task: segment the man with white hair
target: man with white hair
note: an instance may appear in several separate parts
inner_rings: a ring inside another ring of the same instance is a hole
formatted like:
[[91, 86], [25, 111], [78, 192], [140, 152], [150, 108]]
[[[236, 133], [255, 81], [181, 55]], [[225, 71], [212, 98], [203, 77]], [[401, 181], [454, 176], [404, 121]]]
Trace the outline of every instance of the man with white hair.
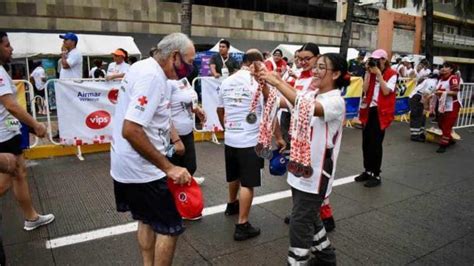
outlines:
[[164, 37], [158, 44], [153, 56], [132, 65], [122, 81], [115, 113], [113, 131], [113, 139], [111, 153], [111, 175], [114, 180], [114, 191], [118, 212], [131, 212], [133, 219], [138, 220], [138, 241], [142, 256], [144, 265], [171, 265], [178, 236], [184, 232], [183, 221], [175, 206], [174, 200], [167, 186], [167, 178], [171, 179], [177, 184], [190, 184], [191, 176], [186, 169], [172, 164], [165, 155], [172, 143], [176, 145], [176, 149], [183, 149], [177, 133], [171, 125], [170, 114], [170, 97], [171, 91], [167, 84], [167, 79], [180, 79], [187, 76], [193, 69], [192, 64], [195, 57], [195, 49], [191, 40], [185, 35], [181, 33], [174, 33]]

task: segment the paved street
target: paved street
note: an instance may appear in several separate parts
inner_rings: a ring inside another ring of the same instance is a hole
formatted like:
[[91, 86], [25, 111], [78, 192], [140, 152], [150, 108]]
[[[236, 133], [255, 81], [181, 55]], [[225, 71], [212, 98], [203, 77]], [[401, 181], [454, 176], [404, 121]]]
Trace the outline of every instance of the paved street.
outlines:
[[[409, 129], [407, 123], [395, 123], [385, 134], [382, 186], [369, 189], [360, 184], [352, 182], [335, 187], [331, 196], [337, 227], [329, 236], [336, 249], [339, 265], [358, 265], [377, 264], [400, 265], [474, 265], [474, 129], [457, 130], [463, 139], [445, 154], [435, 154], [437, 146], [431, 143], [414, 143], [409, 141]], [[133, 231], [51, 249], [46, 248], [46, 241], [129, 223], [133, 221], [127, 215], [116, 213], [109, 167], [109, 153], [85, 155], [86, 160], [81, 162], [75, 157], [55, 158], [35, 161], [29, 168], [30, 184], [35, 205], [41, 212], [53, 212], [56, 216], [56, 221], [50, 225], [32, 232], [22, 231], [23, 219], [11, 191], [1, 199], [2, 233], [8, 261], [13, 265], [140, 265], [141, 259]], [[180, 239], [174, 261], [174, 265], [285, 265], [288, 242], [288, 227], [283, 222], [284, 216], [289, 213], [292, 199], [281, 194], [276, 199], [253, 206], [251, 214], [251, 223], [262, 228], [262, 234], [257, 238], [242, 242], [235, 242], [232, 238], [236, 217], [226, 217], [218, 208], [214, 208], [215, 214], [205, 216], [201, 221], [186, 223], [187, 230]], [[226, 203], [227, 193], [225, 178], [223, 145], [208, 143], [197, 143], [198, 171], [196, 176], [205, 176], [206, 180], [202, 187], [205, 197], [206, 208]], [[361, 130], [345, 128], [336, 176], [340, 179], [360, 173], [362, 169]], [[257, 197], [289, 189], [284, 177], [271, 176], [266, 169], [262, 187], [256, 190]]]

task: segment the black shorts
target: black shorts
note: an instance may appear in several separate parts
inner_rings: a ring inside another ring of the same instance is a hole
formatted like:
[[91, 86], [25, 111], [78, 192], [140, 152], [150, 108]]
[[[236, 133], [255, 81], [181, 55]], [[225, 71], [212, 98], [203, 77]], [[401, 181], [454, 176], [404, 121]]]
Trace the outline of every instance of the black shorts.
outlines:
[[121, 183], [114, 180], [114, 189], [117, 211], [122, 212], [131, 212], [133, 220], [138, 220], [152, 227], [153, 231], [159, 234], [166, 235], [177, 236], [184, 232], [184, 227], [182, 218], [178, 212], [172, 195], [168, 188], [166, 177], [158, 180], [147, 183]]
[[178, 166], [186, 168], [191, 175], [193, 175], [196, 171], [197, 167], [196, 162], [196, 154], [194, 140], [194, 134], [192, 131], [190, 134], [186, 135], [181, 135], [179, 136], [185, 148], [185, 154], [181, 156], [182, 155], [178, 155], [175, 153], [170, 159], [171, 163]]
[[264, 162], [263, 158], [258, 157], [255, 152], [254, 147], [246, 148], [236, 148], [225, 145], [225, 156], [226, 174], [226, 178], [227, 182], [231, 182], [239, 180], [242, 187], [257, 187], [261, 186], [261, 170], [264, 166]]
[[21, 146], [22, 142], [22, 137], [19, 133], [18, 135], [16, 135], [12, 138], [4, 142], [0, 142], [0, 153], [10, 153], [16, 155], [20, 155], [22, 154], [22, 150]]
[[45, 96], [45, 89], [40, 90], [36, 89], [36, 86], [34, 89], [35, 96], [41, 96], [44, 100]]

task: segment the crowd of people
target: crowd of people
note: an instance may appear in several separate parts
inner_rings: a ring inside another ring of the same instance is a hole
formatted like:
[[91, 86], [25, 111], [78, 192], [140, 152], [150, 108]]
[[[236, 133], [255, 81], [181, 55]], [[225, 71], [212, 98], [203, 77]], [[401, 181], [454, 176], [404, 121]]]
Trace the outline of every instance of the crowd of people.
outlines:
[[[377, 48], [365, 61], [366, 51], [361, 51], [356, 59], [348, 61], [337, 53], [320, 54], [319, 46], [308, 42], [295, 52], [291, 68], [283, 57], [283, 52], [276, 48], [267, 59], [258, 49], [247, 50], [240, 65], [229, 53], [230, 43], [226, 40], [220, 40], [218, 53], [211, 58], [210, 67], [212, 76], [223, 80], [218, 92], [219, 104], [216, 112], [225, 131], [225, 172], [228, 185], [228, 197], [225, 216], [238, 215], [233, 236], [234, 240], [241, 241], [257, 237], [262, 230], [249, 222], [255, 187], [260, 187], [264, 160], [272, 152], [271, 143], [275, 142], [277, 151], [289, 159], [287, 181], [291, 188], [293, 203], [291, 213], [284, 221], [289, 224], [289, 245], [287, 261], [289, 265], [336, 265], [336, 253], [326, 233], [336, 227], [329, 199], [332, 189], [342, 136], [345, 117], [345, 101], [340, 92], [350, 85], [351, 75], [363, 77], [363, 95], [361, 99], [359, 117], [363, 125], [362, 140], [363, 172], [354, 179], [369, 188], [381, 185], [381, 171], [384, 135], [394, 118], [397, 83], [398, 78], [406, 75], [418, 78], [418, 85], [410, 96], [412, 140], [418, 141], [424, 138], [425, 109], [437, 111], [439, 124], [443, 134], [438, 152], [443, 152], [452, 144], [451, 131], [459, 111], [459, 79], [454, 65], [447, 63], [438, 71], [431, 73], [429, 63], [425, 60], [414, 70], [403, 57], [392, 69], [387, 52]], [[182, 33], [174, 33], [164, 37], [150, 53], [150, 57], [130, 65], [126, 63], [128, 55], [122, 48], [113, 52], [113, 61], [105, 72], [102, 61], [96, 61], [89, 75], [95, 78], [122, 79], [113, 122], [113, 136], [110, 172], [112, 178], [117, 211], [130, 213], [138, 223], [138, 242], [144, 265], [171, 265], [178, 237], [184, 232], [183, 218], [193, 220], [201, 217], [181, 217], [166, 182], [182, 185], [190, 184], [197, 167], [193, 133], [193, 114], [202, 122], [206, 122], [206, 114], [198, 104], [198, 98], [187, 77], [193, 72], [196, 53], [192, 40]], [[30, 127], [35, 135], [43, 138], [46, 134], [46, 126], [37, 122], [17, 104], [15, 86], [3, 66], [11, 61], [12, 48], [5, 32], [0, 33], [0, 196], [11, 187], [25, 217], [24, 230], [31, 230], [52, 222], [54, 214], [40, 215], [33, 206], [28, 186], [25, 162], [20, 145], [20, 122]], [[60, 61], [60, 78], [82, 78], [82, 57], [76, 47], [79, 38], [73, 33], [59, 35], [63, 40], [63, 51]], [[31, 75], [39, 85], [44, 81], [44, 70]]]

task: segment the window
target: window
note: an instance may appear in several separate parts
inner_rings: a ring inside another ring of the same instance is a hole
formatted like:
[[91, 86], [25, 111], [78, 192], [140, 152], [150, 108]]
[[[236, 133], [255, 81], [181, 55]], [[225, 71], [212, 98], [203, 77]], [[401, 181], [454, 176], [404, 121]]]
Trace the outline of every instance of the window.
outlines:
[[405, 8], [407, 5], [407, 0], [393, 0], [392, 4], [392, 8], [396, 9], [401, 8]]
[[444, 28], [444, 32], [448, 34], [457, 34], [457, 32], [456, 27], [452, 26], [445, 25]]

